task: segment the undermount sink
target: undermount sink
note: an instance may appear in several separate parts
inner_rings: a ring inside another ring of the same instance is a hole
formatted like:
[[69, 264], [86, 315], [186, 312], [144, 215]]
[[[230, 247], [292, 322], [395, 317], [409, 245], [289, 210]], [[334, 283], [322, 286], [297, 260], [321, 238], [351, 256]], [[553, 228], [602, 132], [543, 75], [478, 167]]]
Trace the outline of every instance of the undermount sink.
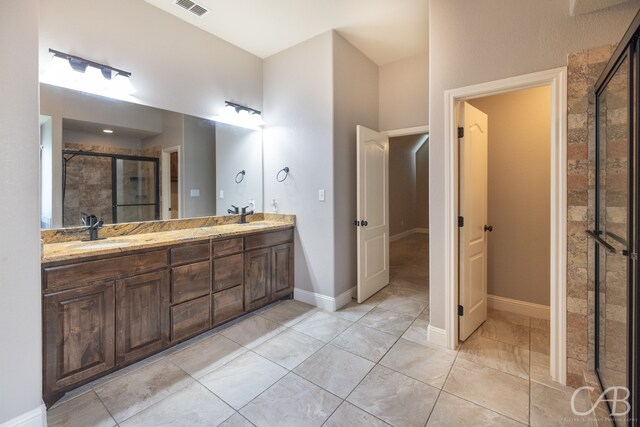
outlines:
[[119, 247], [129, 245], [129, 242], [101, 242], [95, 243], [87, 242], [73, 247], [73, 249], [83, 250], [84, 249], [88, 250], [93, 249], [103, 249]]

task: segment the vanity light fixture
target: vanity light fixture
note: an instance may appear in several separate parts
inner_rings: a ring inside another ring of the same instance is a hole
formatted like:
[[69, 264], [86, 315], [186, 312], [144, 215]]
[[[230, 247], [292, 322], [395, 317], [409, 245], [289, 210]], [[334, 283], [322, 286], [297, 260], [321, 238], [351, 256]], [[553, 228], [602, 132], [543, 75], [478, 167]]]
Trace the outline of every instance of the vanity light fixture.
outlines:
[[260, 127], [264, 125], [264, 122], [262, 118], [261, 111], [229, 101], [225, 101], [225, 106], [221, 115], [213, 117], [213, 120], [224, 123], [251, 129], [260, 130]]
[[136, 91], [130, 81], [131, 73], [117, 68], [52, 49], [48, 51], [53, 54], [51, 65], [41, 78], [42, 82], [54, 85], [120, 99], [126, 98]]
[[103, 133], [109, 134], [113, 134], [115, 132], [111, 129], [103, 129]]

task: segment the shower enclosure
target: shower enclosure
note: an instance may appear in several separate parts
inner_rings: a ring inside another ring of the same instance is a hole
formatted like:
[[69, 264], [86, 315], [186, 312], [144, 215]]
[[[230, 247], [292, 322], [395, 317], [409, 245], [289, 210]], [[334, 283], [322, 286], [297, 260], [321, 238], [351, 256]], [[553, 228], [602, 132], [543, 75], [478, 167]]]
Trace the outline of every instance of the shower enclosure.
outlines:
[[637, 16], [632, 25], [604, 70], [595, 87], [596, 103], [596, 129], [594, 182], [595, 194], [594, 229], [586, 231], [595, 242], [594, 249], [593, 275], [595, 282], [595, 368], [603, 390], [607, 396], [607, 402], [613, 420], [617, 426], [637, 425], [638, 409], [638, 334], [640, 330], [638, 320], [638, 192], [640, 187], [638, 172], [638, 124], [640, 80], [638, 70], [640, 63], [639, 20]]
[[106, 224], [153, 220], [159, 219], [159, 158], [81, 151], [63, 150], [63, 179], [62, 188], [63, 210], [63, 227], [81, 225], [81, 212], [94, 214]]

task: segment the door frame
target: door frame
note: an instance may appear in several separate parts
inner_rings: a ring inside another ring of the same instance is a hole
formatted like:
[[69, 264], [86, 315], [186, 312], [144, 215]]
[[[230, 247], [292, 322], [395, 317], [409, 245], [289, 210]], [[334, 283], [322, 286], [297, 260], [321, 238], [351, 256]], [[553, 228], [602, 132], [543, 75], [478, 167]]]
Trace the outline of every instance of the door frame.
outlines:
[[458, 156], [456, 107], [459, 102], [518, 90], [550, 85], [551, 89], [551, 145], [550, 264], [550, 373], [553, 380], [566, 385], [566, 255], [567, 206], [566, 183], [567, 166], [566, 162], [567, 130], [567, 67], [561, 67], [543, 71], [454, 89], [445, 91], [445, 148], [445, 206], [445, 331], [429, 329], [429, 340], [452, 349], [456, 349], [458, 342], [458, 256], [459, 236], [456, 218], [458, 214]]
[[[161, 195], [161, 214], [160, 216], [162, 220], [168, 220], [172, 218], [168, 210], [168, 205], [170, 208], [171, 192], [171, 164], [170, 157], [171, 153], [177, 152], [178, 158], [178, 219], [183, 218], [183, 210], [182, 187], [183, 183], [182, 168], [182, 163], [181, 146], [174, 146], [172, 147], [167, 147], [162, 149], [161, 156], [161, 176], [162, 182]], [[167, 205], [167, 200], [170, 203]]]

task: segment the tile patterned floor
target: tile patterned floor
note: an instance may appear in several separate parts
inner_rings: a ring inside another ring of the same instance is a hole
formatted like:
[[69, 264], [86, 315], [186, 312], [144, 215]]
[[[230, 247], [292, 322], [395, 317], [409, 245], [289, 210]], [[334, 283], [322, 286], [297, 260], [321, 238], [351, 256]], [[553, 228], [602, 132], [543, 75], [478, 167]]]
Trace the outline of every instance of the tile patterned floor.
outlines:
[[329, 313], [294, 300], [280, 302], [94, 382], [71, 393], [48, 411], [49, 426], [293, 426], [448, 426], [586, 425], [592, 421], [572, 415], [570, 407], [572, 390], [551, 381], [549, 375], [549, 322], [504, 312], [490, 311], [488, 321], [455, 351], [429, 345], [426, 340], [429, 315], [426, 235], [414, 235], [391, 244], [391, 284], [363, 304], [351, 303], [337, 313]]

